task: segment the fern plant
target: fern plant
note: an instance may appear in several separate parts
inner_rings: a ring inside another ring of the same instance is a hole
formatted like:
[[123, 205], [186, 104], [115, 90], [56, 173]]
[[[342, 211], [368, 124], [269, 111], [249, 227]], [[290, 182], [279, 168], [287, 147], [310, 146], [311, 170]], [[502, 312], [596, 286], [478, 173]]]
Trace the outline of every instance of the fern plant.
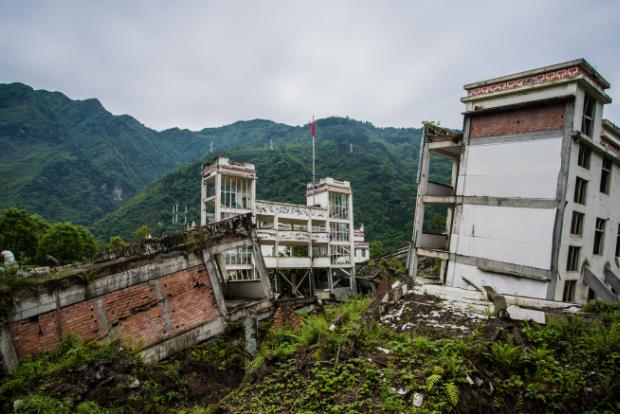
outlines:
[[448, 398], [449, 402], [454, 406], [458, 405], [460, 394], [458, 388], [454, 383], [451, 382], [444, 385], [444, 389]]
[[441, 379], [441, 375], [437, 374], [431, 374], [426, 380], [426, 387], [428, 391], [432, 390], [432, 389]]

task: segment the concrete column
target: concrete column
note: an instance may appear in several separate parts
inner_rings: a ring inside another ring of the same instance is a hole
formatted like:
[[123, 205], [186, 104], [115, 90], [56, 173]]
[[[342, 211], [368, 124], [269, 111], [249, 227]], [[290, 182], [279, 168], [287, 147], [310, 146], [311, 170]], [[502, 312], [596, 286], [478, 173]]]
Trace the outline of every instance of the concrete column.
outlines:
[[0, 322], [0, 355], [2, 363], [0, 367], [4, 373], [8, 374], [11, 371], [18, 365], [18, 359], [17, 355], [8, 326], [5, 322]]

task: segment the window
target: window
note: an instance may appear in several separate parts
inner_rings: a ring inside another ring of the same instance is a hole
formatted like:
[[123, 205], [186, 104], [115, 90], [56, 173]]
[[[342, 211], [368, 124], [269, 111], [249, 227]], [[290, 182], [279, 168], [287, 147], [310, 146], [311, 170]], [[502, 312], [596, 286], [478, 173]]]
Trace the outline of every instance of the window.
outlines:
[[591, 97], [586, 94], [584, 98], [583, 112], [582, 121], [581, 132], [587, 136], [592, 137], [594, 121], [595, 107], [595, 101]]
[[315, 257], [326, 257], [328, 256], [327, 251], [327, 246], [318, 246], [314, 245], [312, 248], [312, 256]]
[[567, 302], [573, 302], [576, 288], [576, 285], [577, 281], [573, 280], [569, 281], [565, 281], [563, 293], [562, 301]]
[[206, 182], [206, 198], [211, 197], [215, 195], [215, 185], [214, 181], [211, 180]]
[[601, 171], [600, 192], [602, 193], [609, 194], [611, 178], [612, 166], [612, 161], [608, 158], [603, 158], [602, 170]]
[[341, 194], [329, 193], [329, 204], [330, 218], [348, 219], [348, 194]]
[[579, 266], [579, 260], [580, 252], [581, 248], [576, 246], [569, 246], [567, 265], [567, 271], [577, 271]]
[[275, 250], [275, 246], [273, 245], [261, 245], [261, 251], [263, 256], [266, 257], [273, 257], [274, 255]]
[[251, 247], [239, 247], [238, 249], [231, 250], [224, 252], [225, 259], [225, 263], [227, 266], [236, 265], [251, 265]]
[[312, 222], [312, 232], [318, 233], [319, 232], [326, 232], [326, 227], [324, 222]]
[[571, 234], [576, 235], [582, 235], [583, 233], [583, 226], [584, 214], [576, 211], [575, 210], [572, 214], [571, 229]]
[[606, 220], [597, 217], [596, 222], [594, 241], [593, 250], [593, 254], [598, 255], [602, 255], [604, 248], [604, 236]]
[[295, 257], [308, 257], [308, 246], [306, 245], [293, 245], [291, 251], [292, 249], [292, 256]]
[[583, 144], [581, 143], [580, 142], [579, 148], [578, 161], [578, 165], [586, 169], [590, 169], [590, 163], [591, 149]]
[[252, 280], [256, 279], [253, 269], [236, 269], [234, 270], [228, 270], [229, 280], [237, 281]]
[[350, 250], [349, 246], [343, 245], [331, 245], [331, 264], [351, 264], [350, 257]]
[[588, 181], [583, 179], [577, 176], [576, 181], [574, 196], [574, 202], [584, 205], [586, 204], [587, 192], [587, 187]]
[[287, 245], [279, 245], [278, 248], [278, 257], [290, 257], [292, 253], [291, 250], [291, 246]]
[[620, 223], [618, 226], [618, 230], [616, 246], [616, 250], [615, 255], [616, 257], [620, 257]]
[[349, 234], [349, 223], [330, 223], [330, 241], [350, 241]]
[[229, 208], [249, 209], [251, 206], [251, 180], [233, 177], [222, 176], [221, 189], [221, 206]]

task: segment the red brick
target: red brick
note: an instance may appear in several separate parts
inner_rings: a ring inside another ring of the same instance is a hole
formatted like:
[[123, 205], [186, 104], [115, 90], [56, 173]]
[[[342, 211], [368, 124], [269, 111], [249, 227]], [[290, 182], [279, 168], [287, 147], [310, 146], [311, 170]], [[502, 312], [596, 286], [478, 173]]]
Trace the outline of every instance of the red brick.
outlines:
[[562, 102], [548, 105], [524, 108], [479, 115], [473, 114], [471, 117], [470, 138], [472, 139], [492, 136], [499, 136], [517, 134], [522, 134], [539, 131], [562, 129], [564, 124], [564, 116], [565, 106]]

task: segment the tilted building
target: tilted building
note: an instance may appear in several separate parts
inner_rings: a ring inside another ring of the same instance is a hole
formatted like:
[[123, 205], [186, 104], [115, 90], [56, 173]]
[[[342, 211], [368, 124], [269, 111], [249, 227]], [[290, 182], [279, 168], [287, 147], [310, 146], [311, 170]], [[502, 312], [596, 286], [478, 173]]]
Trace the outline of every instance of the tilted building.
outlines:
[[[442, 261], [439, 281], [450, 286], [487, 285], [504, 294], [581, 303], [591, 298], [616, 299], [620, 289], [620, 128], [603, 118], [604, 105], [612, 101], [605, 91], [611, 85], [583, 59], [465, 85], [467, 95], [461, 99], [465, 105], [463, 133], [457, 134], [430, 124], [425, 125], [420, 155], [417, 196], [409, 274], [416, 275], [420, 258], [426, 257]], [[442, 206], [447, 212], [446, 229], [442, 234], [425, 234], [423, 226], [425, 210], [431, 205]], [[429, 168], [436, 156], [452, 161], [452, 175], [449, 183], [440, 184], [429, 181]]]
[[[253, 213], [265, 264], [270, 274], [272, 288], [285, 296], [313, 296], [321, 292], [330, 293], [339, 288], [355, 289], [355, 245], [362, 246], [354, 237], [352, 190], [349, 182], [325, 178], [306, 186], [306, 205], [256, 200], [256, 172], [254, 164], [234, 162], [224, 157], [218, 157], [212, 162], [203, 166], [201, 185], [201, 226], [243, 213]], [[254, 278], [254, 265], [251, 256], [241, 248], [226, 255], [226, 267], [232, 280], [250, 280]]]

